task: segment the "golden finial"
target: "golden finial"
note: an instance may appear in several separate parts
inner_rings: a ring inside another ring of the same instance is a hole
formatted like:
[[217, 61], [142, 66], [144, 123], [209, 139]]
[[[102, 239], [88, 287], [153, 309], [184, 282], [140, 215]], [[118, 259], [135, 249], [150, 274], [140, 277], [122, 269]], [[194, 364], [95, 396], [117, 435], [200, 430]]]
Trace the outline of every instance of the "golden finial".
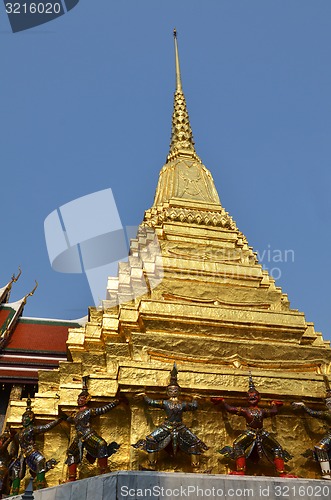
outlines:
[[182, 91], [181, 77], [180, 68], [179, 55], [178, 50], [177, 35], [177, 31], [175, 27], [173, 32], [174, 34], [175, 55], [176, 69], [176, 90], [178, 91]]
[[38, 282], [35, 280], [36, 285], [35, 286], [32, 291], [27, 294], [27, 298], [29, 296], [32, 296], [38, 287]]
[[195, 151], [192, 131], [187, 110], [185, 97], [182, 88], [180, 67], [179, 58], [177, 38], [177, 31], [175, 27], [173, 32], [174, 36], [176, 70], [176, 88], [174, 100], [174, 108], [172, 120], [172, 129], [170, 151], [167, 160], [168, 162], [180, 156], [189, 157], [201, 162]]

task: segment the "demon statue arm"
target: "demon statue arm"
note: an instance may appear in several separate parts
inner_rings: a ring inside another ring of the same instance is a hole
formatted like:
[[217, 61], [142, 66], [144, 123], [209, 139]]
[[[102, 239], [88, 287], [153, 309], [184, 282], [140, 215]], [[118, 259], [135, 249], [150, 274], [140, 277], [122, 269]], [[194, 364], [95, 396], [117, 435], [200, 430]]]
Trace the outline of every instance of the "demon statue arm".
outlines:
[[327, 410], [314, 410], [308, 407], [302, 402], [293, 402], [292, 406], [296, 409], [302, 408], [306, 413], [312, 417], [320, 419], [324, 421], [329, 425], [329, 429], [319, 442], [314, 446], [313, 454], [314, 458], [318, 461], [321, 469], [321, 474], [323, 479], [331, 480], [331, 390], [327, 388], [327, 396], [325, 402]]
[[[218, 397], [212, 397], [211, 400], [215, 405], [220, 404], [228, 413], [235, 414], [239, 416], [243, 416], [246, 420], [248, 424], [252, 421], [252, 410], [248, 407], [244, 407], [232, 406], [227, 403], [224, 398]], [[271, 409], [261, 409], [261, 417], [262, 419], [274, 416], [278, 413], [278, 407], [283, 405], [283, 403], [279, 401], [271, 401]], [[262, 425], [262, 420], [261, 422]]]
[[146, 404], [152, 407], [159, 408], [163, 409], [164, 407], [164, 401], [162, 400], [155, 400], [150, 398], [146, 395], [144, 393], [143, 398]]
[[198, 408], [198, 404], [196, 400], [192, 400], [192, 402], [183, 402], [183, 411], [196, 411]]
[[220, 405], [228, 412], [232, 414], [241, 415], [239, 416], [244, 416], [244, 412], [243, 408], [235, 406], [232, 406], [225, 402], [224, 398], [220, 397], [212, 397], [211, 399], [212, 403], [216, 405]]
[[34, 430], [34, 434], [37, 435], [45, 433], [49, 431], [59, 424], [63, 419], [64, 418], [60, 417], [46, 424], [42, 425], [35, 425], [33, 429]]
[[120, 400], [116, 399], [103, 406], [96, 408], [91, 409], [91, 416], [99, 416], [107, 413], [120, 404]]
[[298, 403], [294, 402], [296, 403], [292, 403], [293, 408], [301, 408], [308, 414], [313, 417], [322, 419], [323, 420], [327, 422], [331, 425], [331, 412], [329, 411], [318, 410], [314, 410], [308, 407], [303, 403], [302, 402]]
[[[165, 400], [157, 400], [149, 398], [147, 395], [144, 395], [143, 398], [146, 404], [152, 407], [158, 408], [165, 409], [166, 405]], [[191, 401], [193, 402], [183, 402], [181, 403], [182, 407], [182, 411], [194, 411], [198, 409], [198, 404], [196, 400]]]

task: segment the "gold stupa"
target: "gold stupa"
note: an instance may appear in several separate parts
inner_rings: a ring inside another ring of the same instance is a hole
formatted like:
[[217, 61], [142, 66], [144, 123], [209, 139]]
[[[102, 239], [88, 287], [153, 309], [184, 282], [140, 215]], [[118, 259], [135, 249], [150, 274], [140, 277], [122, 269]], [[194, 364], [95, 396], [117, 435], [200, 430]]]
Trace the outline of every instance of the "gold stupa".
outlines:
[[[110, 460], [111, 470], [137, 469], [146, 463], [146, 454], [130, 446], [150, 432], [163, 418], [162, 410], [149, 410], [134, 395], [144, 391], [151, 397], [162, 398], [169, 379], [169, 372], [175, 360], [179, 371], [178, 380], [185, 397], [200, 396], [198, 412], [185, 415], [185, 422], [210, 448], [201, 459], [200, 469], [220, 473], [228, 472], [228, 465], [216, 451], [223, 446], [231, 443], [246, 423], [238, 416], [229, 417], [209, 402], [209, 396], [223, 396], [232, 403], [245, 404], [249, 370], [262, 397], [262, 406], [274, 399], [283, 400], [285, 404], [277, 417], [267, 420], [266, 426], [293, 456], [287, 470], [303, 477], [319, 477], [318, 465], [302, 454], [323, 435], [322, 422], [292, 411], [290, 402], [305, 400], [311, 407], [320, 408], [325, 394], [325, 377], [331, 373], [331, 347], [298, 310], [291, 309], [288, 298], [258, 261], [255, 253], [231, 217], [222, 206], [211, 174], [196, 153], [181, 80], [177, 43], [175, 35], [176, 81], [170, 151], [166, 163], [161, 170], [153, 206], [147, 210], [136, 237], [131, 242], [128, 262], [119, 264], [118, 278], [109, 278], [107, 296], [101, 308], [89, 308], [89, 320], [85, 327], [70, 329], [68, 341], [68, 362], [61, 362], [59, 370], [39, 372], [39, 390], [32, 404], [37, 418], [46, 421], [56, 417], [59, 405], [67, 413], [75, 408], [77, 396], [81, 390], [81, 377], [89, 375], [89, 389], [93, 402], [101, 404], [119, 391], [126, 401], [96, 422], [96, 426], [105, 439], [118, 441], [122, 447]], [[59, 464], [47, 476], [48, 484], [55, 484], [66, 479], [65, 461], [70, 429], [64, 422], [44, 437], [44, 454], [59, 459]], [[184, 456], [175, 461], [165, 454], [159, 457], [159, 471], [190, 471], [189, 460]], [[7, 419], [13, 425], [18, 425], [25, 406], [24, 401], [13, 401]], [[274, 475], [272, 466], [260, 463], [254, 471], [258, 474]], [[93, 473], [94, 468], [83, 463], [80, 470], [80, 478]]]

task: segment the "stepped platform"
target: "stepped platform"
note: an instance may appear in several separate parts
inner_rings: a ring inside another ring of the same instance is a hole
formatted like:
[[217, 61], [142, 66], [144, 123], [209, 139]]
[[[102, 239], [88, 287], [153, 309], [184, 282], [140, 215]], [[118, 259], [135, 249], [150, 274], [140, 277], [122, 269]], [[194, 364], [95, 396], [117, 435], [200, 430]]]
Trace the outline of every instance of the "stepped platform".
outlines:
[[[120, 471], [73, 482], [33, 492], [35, 500], [159, 500], [182, 498], [192, 500], [219, 499], [243, 500], [247, 499], [292, 500], [310, 500], [314, 499], [326, 500], [331, 498], [331, 481], [324, 480], [293, 478], [283, 478], [260, 476], [246, 476], [242, 477], [226, 475], [178, 473], [165, 473], [149, 471]], [[10, 498], [14, 500], [21, 500], [21, 495]]]

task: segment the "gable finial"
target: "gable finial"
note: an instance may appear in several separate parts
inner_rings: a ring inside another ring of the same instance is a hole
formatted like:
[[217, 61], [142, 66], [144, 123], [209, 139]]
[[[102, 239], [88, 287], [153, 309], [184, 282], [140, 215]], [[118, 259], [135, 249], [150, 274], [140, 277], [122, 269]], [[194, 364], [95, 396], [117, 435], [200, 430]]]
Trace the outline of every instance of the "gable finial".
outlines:
[[13, 273], [11, 280], [11, 283], [16, 283], [20, 277], [22, 273], [21, 267], [19, 265], [18, 270], [18, 274], [16, 275]]

